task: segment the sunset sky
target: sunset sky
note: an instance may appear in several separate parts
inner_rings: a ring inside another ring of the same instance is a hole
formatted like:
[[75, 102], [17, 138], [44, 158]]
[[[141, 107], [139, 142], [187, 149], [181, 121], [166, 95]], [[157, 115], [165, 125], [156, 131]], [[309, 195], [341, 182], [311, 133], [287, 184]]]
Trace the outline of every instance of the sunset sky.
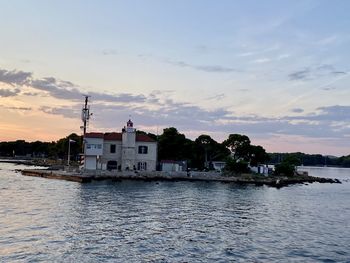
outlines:
[[21, 139], [50, 141], [59, 139], [73, 132], [81, 133], [80, 113], [83, 102], [83, 94], [90, 94], [93, 115], [88, 131], [120, 131], [131, 114], [136, 128], [155, 133], [161, 133], [163, 128], [173, 126], [193, 140], [200, 134], [208, 134], [221, 143], [231, 133], [242, 133], [248, 135], [254, 144], [260, 144], [270, 152], [288, 152], [297, 151], [337, 155], [350, 155], [350, 0], [328, 1], [313, 0], [267, 1], [197, 0], [59, 1], [34, 0], [30, 1], [0, 0], [1, 15], [0, 36], [0, 141]]

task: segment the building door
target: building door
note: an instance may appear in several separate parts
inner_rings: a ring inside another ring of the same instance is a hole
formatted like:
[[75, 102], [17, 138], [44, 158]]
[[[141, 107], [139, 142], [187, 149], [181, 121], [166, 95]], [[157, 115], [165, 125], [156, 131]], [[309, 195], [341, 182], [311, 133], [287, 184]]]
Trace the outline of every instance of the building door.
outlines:
[[117, 165], [117, 161], [108, 161], [107, 164], [107, 170], [117, 170], [118, 166]]

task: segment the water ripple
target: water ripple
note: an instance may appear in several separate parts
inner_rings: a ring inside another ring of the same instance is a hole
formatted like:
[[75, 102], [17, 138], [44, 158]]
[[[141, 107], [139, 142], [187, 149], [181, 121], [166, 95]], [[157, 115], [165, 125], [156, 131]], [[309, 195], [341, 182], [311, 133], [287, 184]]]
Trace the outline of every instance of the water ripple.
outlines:
[[[12, 167], [8, 165], [0, 169], [0, 262], [199, 262], [347, 262], [350, 257], [350, 206], [348, 201], [350, 196], [350, 184], [332, 185], [313, 184], [306, 186], [301, 185], [278, 189], [266, 187], [240, 186], [216, 183], [160, 182], [99, 182], [83, 185], [74, 183], [38, 178], [23, 177], [15, 173]], [[350, 177], [349, 170], [331, 170], [335, 177], [343, 176], [347, 181]], [[320, 173], [325, 170], [311, 170]]]

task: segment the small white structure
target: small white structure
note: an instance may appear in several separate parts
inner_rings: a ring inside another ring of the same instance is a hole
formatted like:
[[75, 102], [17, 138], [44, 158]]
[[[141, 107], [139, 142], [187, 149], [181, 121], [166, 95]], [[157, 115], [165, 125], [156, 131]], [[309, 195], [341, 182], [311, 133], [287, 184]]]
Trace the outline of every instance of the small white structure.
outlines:
[[226, 162], [220, 161], [213, 161], [212, 163], [214, 171], [215, 170], [221, 172], [225, 166], [226, 164]]
[[160, 163], [162, 172], [163, 171], [172, 172], [186, 171], [187, 167], [187, 165], [186, 161], [182, 161], [166, 160], [162, 160]]
[[96, 132], [86, 133], [84, 139], [85, 150], [84, 167], [87, 170], [139, 170], [156, 171], [157, 152], [157, 142], [148, 136], [143, 134], [137, 134], [135, 129], [131, 120], [129, 120], [126, 127], [122, 128], [122, 133], [113, 132], [111, 133], [98, 133]]
[[268, 175], [269, 171], [268, 166], [263, 164], [259, 164], [261, 165], [250, 167], [249, 167], [252, 172], [265, 175], [266, 176]]

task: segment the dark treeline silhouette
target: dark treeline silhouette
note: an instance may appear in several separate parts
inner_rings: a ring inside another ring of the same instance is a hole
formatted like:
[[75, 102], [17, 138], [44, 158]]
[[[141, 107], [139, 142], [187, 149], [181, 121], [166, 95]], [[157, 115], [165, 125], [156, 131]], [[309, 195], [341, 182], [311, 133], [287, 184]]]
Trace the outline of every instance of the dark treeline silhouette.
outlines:
[[287, 160], [290, 162], [294, 163], [295, 165], [314, 166], [333, 166], [346, 167], [350, 167], [350, 155], [346, 156], [339, 157], [331, 156], [326, 156], [319, 154], [307, 154], [299, 152], [295, 152], [297, 153], [269, 153], [270, 161], [271, 164], [275, 164], [280, 163], [285, 160]]
[[[246, 169], [249, 163], [253, 165], [260, 163], [266, 162], [268, 158], [266, 151], [260, 146], [251, 145], [248, 136], [237, 134], [230, 134], [227, 140], [221, 143], [216, 141], [208, 135], [203, 134], [194, 140], [189, 139], [172, 126], [163, 130], [162, 134], [158, 136], [154, 134], [141, 131], [137, 131], [137, 133], [147, 135], [158, 142], [158, 161], [167, 160], [186, 161], [189, 168], [206, 169], [213, 169], [212, 162], [217, 161], [228, 161], [232, 167], [232, 170], [242, 170]], [[61, 159], [67, 159], [69, 139], [76, 141], [71, 144], [71, 160], [78, 160], [82, 147], [82, 137], [74, 133], [55, 142], [27, 142], [20, 140], [9, 142], [0, 142], [0, 156], [13, 157], [31, 157]]]
[[71, 151], [72, 160], [77, 160], [82, 148], [82, 137], [74, 133], [70, 134], [70, 135], [55, 142], [43, 142], [39, 141], [31, 142], [27, 142], [23, 140], [19, 140], [7, 142], [0, 142], [0, 156], [7, 157], [19, 157], [58, 158], [66, 158], [68, 153], [68, 146], [69, 140], [74, 140], [71, 142], [71, 146], [70, 153]]
[[[185, 135], [180, 133], [176, 128], [171, 127], [163, 130], [162, 134], [158, 136], [154, 134], [141, 131], [137, 131], [137, 133], [145, 134], [152, 138], [158, 142], [158, 161], [165, 160], [187, 161], [188, 167], [201, 169], [208, 168], [213, 161], [225, 161], [234, 167], [231, 169], [242, 169], [248, 165], [246, 164], [255, 165], [268, 162], [272, 164], [276, 164], [286, 160], [297, 165], [313, 166], [320, 165], [330, 165], [346, 167], [350, 167], [350, 156], [337, 157], [323, 156], [319, 154], [312, 155], [301, 153], [273, 153], [267, 154], [264, 148], [260, 146], [251, 145], [250, 139], [246, 135], [236, 134], [230, 134], [226, 140], [221, 143], [216, 141], [208, 135], [201, 135], [194, 140], [188, 139]], [[0, 156], [8, 157], [23, 156], [66, 159], [67, 158], [69, 139], [76, 141], [71, 143], [71, 156], [72, 160], [78, 160], [79, 154], [82, 150], [82, 137], [74, 133], [68, 136], [52, 142], [40, 142], [42, 141], [28, 142], [21, 140], [6, 142], [0, 142]]]

